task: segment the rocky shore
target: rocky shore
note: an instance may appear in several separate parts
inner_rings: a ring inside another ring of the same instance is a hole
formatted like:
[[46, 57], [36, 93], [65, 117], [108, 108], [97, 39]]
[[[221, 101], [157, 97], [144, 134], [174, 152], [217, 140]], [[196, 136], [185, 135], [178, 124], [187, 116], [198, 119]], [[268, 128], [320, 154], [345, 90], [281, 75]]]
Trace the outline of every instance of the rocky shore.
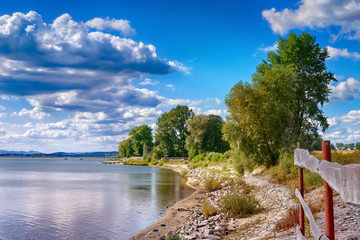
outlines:
[[[172, 169], [178, 172], [187, 172], [188, 184], [197, 189], [192, 195], [187, 198], [180, 201], [168, 209], [164, 217], [160, 220], [139, 233], [130, 239], [166, 239], [166, 236], [174, 235], [182, 239], [296, 239], [295, 231], [295, 227], [285, 230], [275, 231], [275, 226], [278, 221], [281, 221], [289, 209], [297, 206], [293, 191], [288, 189], [284, 186], [272, 183], [270, 176], [259, 174], [261, 170], [257, 170], [250, 174], [243, 176], [241, 181], [245, 183], [247, 187], [243, 189], [231, 180], [236, 177], [236, 173], [231, 170], [225, 171], [219, 167], [214, 167], [190, 169], [185, 165], [167, 165], [163, 167]], [[202, 205], [205, 200], [215, 206], [219, 206], [219, 200], [224, 196], [235, 191], [250, 191], [253, 196], [257, 199], [262, 207], [262, 211], [250, 217], [236, 219], [228, 217], [222, 213], [206, 218], [202, 211]], [[334, 197], [335, 207], [335, 226], [337, 239], [360, 239], [360, 208], [355, 207], [342, 202], [340, 196]], [[203, 185], [207, 177], [212, 176], [221, 179], [222, 187], [214, 191], [206, 191]], [[311, 201], [318, 201], [322, 198], [321, 191], [322, 187], [304, 196]], [[316, 214], [321, 229], [325, 229], [323, 221], [322, 211]]]

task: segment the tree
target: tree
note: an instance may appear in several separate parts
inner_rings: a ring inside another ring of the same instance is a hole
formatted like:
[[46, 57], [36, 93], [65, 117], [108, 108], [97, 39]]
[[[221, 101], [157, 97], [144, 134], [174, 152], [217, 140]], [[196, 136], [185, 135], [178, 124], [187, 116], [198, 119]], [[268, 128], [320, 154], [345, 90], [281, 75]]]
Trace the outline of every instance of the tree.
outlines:
[[344, 144], [342, 143], [336, 143], [336, 146], [337, 150], [343, 150], [344, 148]]
[[292, 143], [291, 133], [291, 129], [288, 128], [291, 115], [289, 110], [292, 96], [291, 81], [295, 76], [295, 74], [291, 67], [285, 66], [277, 66], [276, 68], [266, 70], [263, 76], [254, 78], [252, 84], [240, 82], [234, 86], [226, 98], [225, 102], [228, 107], [229, 116], [223, 130], [225, 138], [235, 150], [240, 149], [247, 157], [252, 159], [259, 164], [264, 164], [268, 166], [275, 164], [279, 156], [280, 150]]
[[157, 130], [155, 134], [155, 144], [159, 146], [162, 151], [164, 156], [181, 157], [187, 156], [187, 152], [185, 148], [185, 142], [187, 133], [188, 134], [186, 121], [194, 116], [193, 111], [186, 106], [182, 106], [178, 105], [177, 107], [163, 114], [158, 118], [157, 123]]
[[[246, 156], [257, 160], [259, 164], [275, 165], [282, 149], [293, 148], [298, 141], [311, 143], [310, 139], [316, 139], [320, 127], [324, 132], [329, 126], [321, 108], [327, 100], [330, 90], [329, 85], [330, 81], [335, 80], [333, 74], [326, 71], [325, 61], [328, 56], [326, 48], [320, 48], [316, 42], [316, 38], [307, 33], [300, 34], [290, 33], [287, 38], [279, 38], [276, 51], [268, 53], [267, 59], [262, 62], [258, 67], [252, 78], [252, 84], [240, 82], [232, 88], [225, 101], [229, 109], [228, 125], [224, 129], [225, 139], [236, 142], [229, 143], [244, 152]], [[238, 134], [234, 139], [234, 133]]]
[[329, 56], [326, 48], [320, 48], [315, 37], [305, 32], [299, 35], [295, 33], [291, 32], [287, 38], [280, 37], [277, 46], [276, 52], [268, 52], [267, 60], [263, 60], [263, 63], [258, 66], [255, 75], [263, 75], [267, 69], [272, 69], [278, 65], [288, 65], [293, 66], [298, 76], [292, 80], [294, 80], [292, 87], [294, 91], [293, 108], [293, 133], [296, 141], [305, 141], [309, 134], [317, 135], [318, 127], [322, 128], [323, 133], [329, 127], [327, 120], [319, 106], [323, 106], [325, 102], [328, 102], [328, 97], [330, 92], [329, 83], [336, 80], [333, 73], [326, 71], [326, 66], [325, 61]]
[[144, 147], [147, 152], [151, 151], [153, 144], [152, 130], [149, 126], [145, 125], [141, 125], [136, 127], [131, 130], [130, 129], [129, 135], [132, 140], [132, 147], [134, 151], [134, 154], [138, 156], [143, 156], [144, 151]]
[[134, 151], [132, 147], [132, 139], [130, 138], [125, 140], [124, 140], [119, 143], [119, 155], [122, 157], [129, 157], [134, 156]]
[[355, 146], [356, 150], [359, 150], [360, 148], [360, 142], [356, 142]]
[[187, 120], [188, 130], [189, 133], [186, 138], [186, 144], [185, 146], [189, 153], [189, 156], [192, 157], [196, 155], [200, 152], [224, 152], [228, 150], [230, 145], [222, 139], [222, 129], [224, 122], [220, 116], [211, 114], [212, 115], [201, 115], [203, 114], [192, 117], [194, 118]]

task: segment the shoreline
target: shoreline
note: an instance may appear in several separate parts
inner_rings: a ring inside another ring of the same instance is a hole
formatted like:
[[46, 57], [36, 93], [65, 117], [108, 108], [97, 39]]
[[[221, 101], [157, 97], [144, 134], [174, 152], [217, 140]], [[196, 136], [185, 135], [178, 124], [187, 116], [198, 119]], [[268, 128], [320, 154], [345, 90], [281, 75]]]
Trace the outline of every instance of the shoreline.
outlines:
[[[131, 240], [156, 239], [158, 239], [170, 232], [174, 232], [180, 227], [186, 224], [187, 219], [191, 216], [193, 210], [198, 210], [202, 207], [200, 204], [204, 193], [203, 189], [200, 187], [199, 182], [193, 176], [188, 176], [187, 179], [186, 185], [190, 187], [195, 190], [192, 194], [185, 198], [177, 202], [172, 206], [167, 209], [164, 215], [161, 219], [142, 230], [133, 236], [128, 239]], [[180, 173], [184, 169], [181, 165], [171, 166], [159, 166], [162, 168], [169, 169], [175, 172]]]

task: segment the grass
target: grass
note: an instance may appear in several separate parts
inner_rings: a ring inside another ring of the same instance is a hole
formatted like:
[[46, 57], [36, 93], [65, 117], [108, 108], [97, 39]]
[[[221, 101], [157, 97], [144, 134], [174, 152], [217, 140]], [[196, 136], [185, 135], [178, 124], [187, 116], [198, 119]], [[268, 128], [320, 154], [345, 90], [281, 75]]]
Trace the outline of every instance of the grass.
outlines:
[[[289, 209], [284, 217], [285, 218], [281, 220], [276, 223], [275, 228], [276, 231], [281, 230], [287, 230], [295, 226], [299, 223], [299, 207], [294, 207], [290, 209]], [[320, 198], [319, 201], [315, 202], [307, 202], [308, 207], [309, 207], [316, 221], [316, 217], [315, 213], [322, 211], [324, 208], [324, 202], [323, 198]], [[305, 221], [309, 221], [306, 218]]]
[[135, 159], [131, 158], [127, 160], [124, 160], [123, 164], [126, 165], [132, 165], [143, 166], [147, 166], [148, 164], [149, 163], [145, 160], [141, 159]]
[[206, 200], [205, 199], [202, 205], [202, 212], [203, 214], [206, 218], [216, 215], [218, 211], [217, 210], [213, 205]]
[[254, 196], [246, 194], [240, 194], [236, 193], [234, 194], [230, 194], [225, 196], [220, 200], [221, 204], [221, 211], [228, 215], [230, 217], [238, 218], [242, 218], [250, 216], [257, 213], [262, 210], [262, 209], [259, 203], [255, 198]]
[[[360, 150], [332, 150], [331, 152], [332, 162], [336, 162], [343, 165], [350, 164], [360, 164]], [[322, 152], [320, 151], [313, 151], [311, 154], [320, 160], [322, 160]]]
[[218, 180], [213, 176], [209, 176], [205, 179], [204, 184], [204, 186], [207, 191], [214, 191], [219, 189], [223, 186], [221, 186], [221, 182]]

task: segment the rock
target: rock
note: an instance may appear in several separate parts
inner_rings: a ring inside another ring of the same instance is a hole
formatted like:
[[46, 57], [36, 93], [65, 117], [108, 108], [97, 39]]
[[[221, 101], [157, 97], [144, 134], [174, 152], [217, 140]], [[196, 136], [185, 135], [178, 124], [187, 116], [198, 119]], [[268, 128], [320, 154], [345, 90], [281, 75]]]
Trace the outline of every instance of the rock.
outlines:
[[214, 229], [214, 231], [222, 231], [223, 229], [224, 228], [220, 225], [216, 225]]
[[159, 230], [156, 228], [152, 231], [157, 232]]

